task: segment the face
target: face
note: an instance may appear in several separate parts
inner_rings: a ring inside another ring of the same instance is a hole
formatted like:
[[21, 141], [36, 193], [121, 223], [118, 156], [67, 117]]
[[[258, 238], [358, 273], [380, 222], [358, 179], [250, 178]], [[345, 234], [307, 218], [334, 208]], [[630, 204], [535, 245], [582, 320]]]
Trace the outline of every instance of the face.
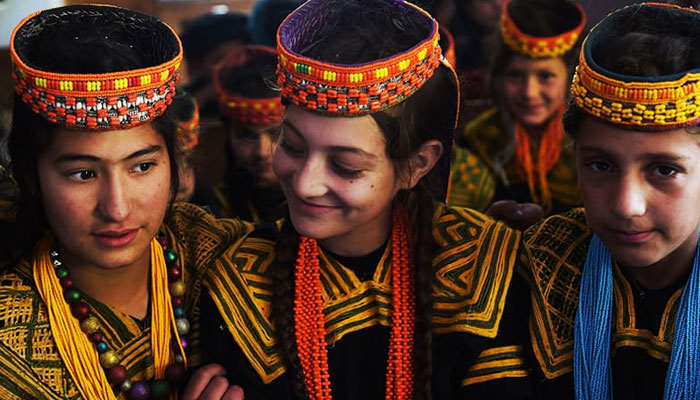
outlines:
[[467, 15], [475, 22], [482, 26], [485, 30], [490, 31], [496, 28], [499, 23], [503, 5], [506, 0], [468, 0], [465, 5]]
[[577, 134], [577, 156], [579, 182], [589, 225], [605, 244], [615, 259], [624, 266], [631, 268], [644, 268], [667, 262], [672, 263], [688, 262], [694, 255], [700, 216], [700, 138], [683, 129], [655, 133], [624, 130], [610, 126], [592, 118], [586, 118]]
[[129, 129], [100, 132], [80, 132], [60, 130], [56, 133], [52, 143], [38, 158], [39, 181], [45, 213], [52, 231], [57, 239], [64, 259], [68, 266], [113, 269], [144, 263], [146, 268], [150, 258], [149, 243], [155, 236], [162, 222], [168, 205], [170, 193], [170, 163], [164, 138], [148, 124]]
[[322, 116], [290, 106], [287, 110], [274, 156], [274, 169], [287, 199], [292, 223], [299, 234], [318, 239], [325, 248], [342, 255], [363, 255], [379, 247], [387, 237], [391, 222], [391, 202], [400, 188], [392, 162], [386, 155], [386, 143], [382, 132], [370, 116], [343, 118]]
[[258, 126], [232, 125], [230, 132], [230, 140], [231, 148], [235, 156], [237, 165], [243, 168], [255, 178], [258, 184], [265, 185], [272, 185], [277, 183], [277, 178], [272, 169], [272, 151], [274, 143], [279, 127], [276, 123], [272, 125]]
[[176, 196], [175, 201], [181, 202], [185, 202], [189, 201], [192, 197], [194, 193], [195, 187], [195, 175], [194, 170], [190, 164], [184, 159], [178, 163], [178, 169], [179, 183], [178, 190]]
[[565, 103], [566, 91], [568, 80], [567, 67], [560, 57], [537, 60], [515, 55], [504, 70], [502, 84], [503, 96], [508, 109], [515, 120], [526, 127], [540, 127], [547, 123]]

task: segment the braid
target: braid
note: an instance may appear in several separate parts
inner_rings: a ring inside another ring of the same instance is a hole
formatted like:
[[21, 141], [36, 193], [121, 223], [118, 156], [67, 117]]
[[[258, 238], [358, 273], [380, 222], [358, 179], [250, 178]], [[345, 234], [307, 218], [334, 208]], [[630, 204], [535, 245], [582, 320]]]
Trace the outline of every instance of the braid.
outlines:
[[298, 249], [299, 237], [293, 226], [287, 212], [275, 249], [275, 259], [271, 266], [273, 278], [273, 318], [279, 346], [284, 361], [287, 366], [288, 376], [296, 398], [301, 399], [308, 398], [304, 384], [300, 362], [298, 357], [295, 334], [294, 315], [294, 296], [295, 292], [294, 275], [294, 267]]
[[432, 262], [434, 257], [435, 247], [431, 229], [435, 206], [434, 199], [425, 185], [421, 181], [409, 194], [406, 202], [406, 209], [412, 221], [412, 237], [415, 243], [415, 251], [413, 256], [416, 274], [416, 321], [414, 337], [414, 399], [419, 400], [430, 400], [432, 396], [432, 332], [431, 325], [433, 273]]

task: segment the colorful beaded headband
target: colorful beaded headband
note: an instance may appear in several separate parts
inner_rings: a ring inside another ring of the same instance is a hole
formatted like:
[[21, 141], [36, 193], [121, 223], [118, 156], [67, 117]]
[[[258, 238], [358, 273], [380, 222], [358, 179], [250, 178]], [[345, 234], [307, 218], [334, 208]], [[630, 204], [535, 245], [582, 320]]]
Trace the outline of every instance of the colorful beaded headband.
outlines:
[[[271, 73], [273, 71], [277, 60], [277, 54], [274, 49], [264, 46], [246, 46], [243, 51], [237, 50], [227, 55], [217, 66], [214, 73], [214, 84], [218, 94], [220, 112], [239, 123], [258, 125], [277, 123], [281, 121], [284, 110], [279, 94], [269, 97], [262, 97], [253, 98], [239, 95], [234, 88], [227, 87], [226, 80], [232, 68], [244, 68], [248, 65], [260, 65], [269, 64]], [[266, 77], [262, 76], [255, 76], [250, 79], [264, 81]]]
[[548, 58], [561, 56], [569, 51], [574, 47], [578, 40], [580, 35], [586, 24], [586, 17], [585, 12], [579, 4], [570, 3], [565, 0], [561, 1], [576, 10], [580, 16], [580, 23], [573, 29], [551, 37], [538, 37], [526, 34], [520, 30], [509, 14], [509, 7], [512, 3], [512, 0], [504, 3], [500, 26], [501, 30], [502, 39], [507, 46], [512, 50], [531, 58]]
[[440, 65], [441, 51], [439, 44], [438, 24], [429, 14], [416, 6], [400, 0], [394, 1], [393, 5], [402, 13], [418, 13], [424, 17], [425, 26], [416, 28], [425, 28], [429, 33], [426, 38], [405, 52], [381, 60], [355, 65], [346, 65], [320, 61], [299, 55], [299, 51], [305, 44], [304, 37], [328, 22], [323, 19], [324, 14], [331, 14], [329, 2], [322, 0], [309, 0], [287, 17], [278, 30], [277, 45], [279, 54], [278, 75], [278, 83], [282, 90], [282, 98], [294, 105], [322, 113], [338, 115], [358, 115], [376, 112], [397, 104], [413, 94], [433, 75], [433, 71]]
[[700, 12], [690, 9], [667, 4], [653, 3], [643, 3], [626, 7], [609, 15], [595, 27], [586, 39], [581, 50], [579, 63], [574, 76], [571, 91], [576, 106], [586, 113], [611, 123], [625, 127], [646, 130], [669, 130], [700, 123], [700, 67], [674, 75], [647, 77], [621, 75], [607, 70], [598, 65], [594, 59], [601, 46], [609, 42], [611, 37], [619, 36], [619, 27], [629, 25], [629, 18], [640, 13], [647, 13], [675, 31], [680, 31], [681, 27], [687, 27], [697, 32], [700, 25]]
[[179, 121], [176, 128], [178, 145], [181, 151], [186, 152], [190, 152], [196, 148], [199, 143], [199, 129], [200, 119], [199, 108], [196, 101], [195, 102], [193, 97], [194, 108], [192, 116], [188, 121]]
[[[10, 41], [10, 49], [13, 66], [12, 76], [15, 81], [15, 91], [33, 111], [52, 123], [74, 129], [93, 130], [126, 129], [147, 122], [163, 113], [172, 100], [179, 75], [182, 52], [180, 41], [172, 29], [154, 17], [118, 7], [98, 5], [76, 5], [44, 10], [28, 16], [14, 29]], [[33, 51], [45, 42], [55, 40], [55, 33], [61, 29], [86, 24], [110, 28], [109, 32], [117, 31], [121, 36], [116, 40], [122, 45], [143, 49], [152, 60], [149, 66], [133, 70], [103, 73], [70, 73], [53, 71], [38, 64], [32, 57]]]

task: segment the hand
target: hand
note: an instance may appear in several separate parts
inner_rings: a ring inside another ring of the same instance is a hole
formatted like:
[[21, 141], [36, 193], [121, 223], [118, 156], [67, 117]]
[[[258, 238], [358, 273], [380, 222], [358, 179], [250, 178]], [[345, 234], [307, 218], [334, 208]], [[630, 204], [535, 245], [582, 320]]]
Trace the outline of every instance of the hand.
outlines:
[[242, 400], [245, 398], [244, 393], [241, 387], [233, 385], [229, 385], [229, 383], [225, 376], [225, 370], [220, 364], [208, 364], [196, 370], [189, 381], [182, 395], [182, 400]]
[[518, 203], [512, 200], [495, 201], [487, 210], [486, 214], [495, 219], [503, 222], [512, 228], [520, 230], [524, 230], [540, 220], [544, 217], [544, 212], [541, 206], [533, 203]]

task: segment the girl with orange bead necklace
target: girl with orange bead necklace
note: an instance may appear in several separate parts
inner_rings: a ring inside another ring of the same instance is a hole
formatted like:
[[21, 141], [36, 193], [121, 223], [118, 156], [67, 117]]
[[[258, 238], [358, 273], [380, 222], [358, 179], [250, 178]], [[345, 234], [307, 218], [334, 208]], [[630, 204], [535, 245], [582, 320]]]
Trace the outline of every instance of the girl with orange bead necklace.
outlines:
[[233, 386], [243, 389], [246, 399], [380, 399], [528, 398], [527, 375], [519, 345], [524, 285], [512, 271], [520, 233], [473, 210], [448, 208], [443, 202], [458, 104], [458, 85], [452, 68], [441, 59], [437, 24], [426, 12], [402, 0], [311, 0], [292, 13], [278, 29], [278, 83], [287, 106], [273, 158], [274, 169], [287, 199], [288, 217], [281, 223], [260, 226], [229, 252], [232, 263], [215, 263], [205, 281], [210, 293], [202, 302], [203, 358], [211, 364], [196, 371], [183, 398], [218, 398]]
[[187, 367], [197, 363], [198, 324], [196, 306], [203, 269], [250, 228], [239, 221], [218, 222], [193, 205], [172, 205], [178, 186], [174, 120], [168, 107], [174, 97], [182, 55], [182, 45], [172, 29], [154, 17], [112, 6], [76, 5], [41, 11], [27, 17], [13, 30], [10, 45], [16, 91], [9, 145], [12, 172], [19, 187], [15, 234], [4, 239], [12, 250], [13, 265], [0, 275], [0, 399], [85, 399], [96, 400], [173, 398]]

